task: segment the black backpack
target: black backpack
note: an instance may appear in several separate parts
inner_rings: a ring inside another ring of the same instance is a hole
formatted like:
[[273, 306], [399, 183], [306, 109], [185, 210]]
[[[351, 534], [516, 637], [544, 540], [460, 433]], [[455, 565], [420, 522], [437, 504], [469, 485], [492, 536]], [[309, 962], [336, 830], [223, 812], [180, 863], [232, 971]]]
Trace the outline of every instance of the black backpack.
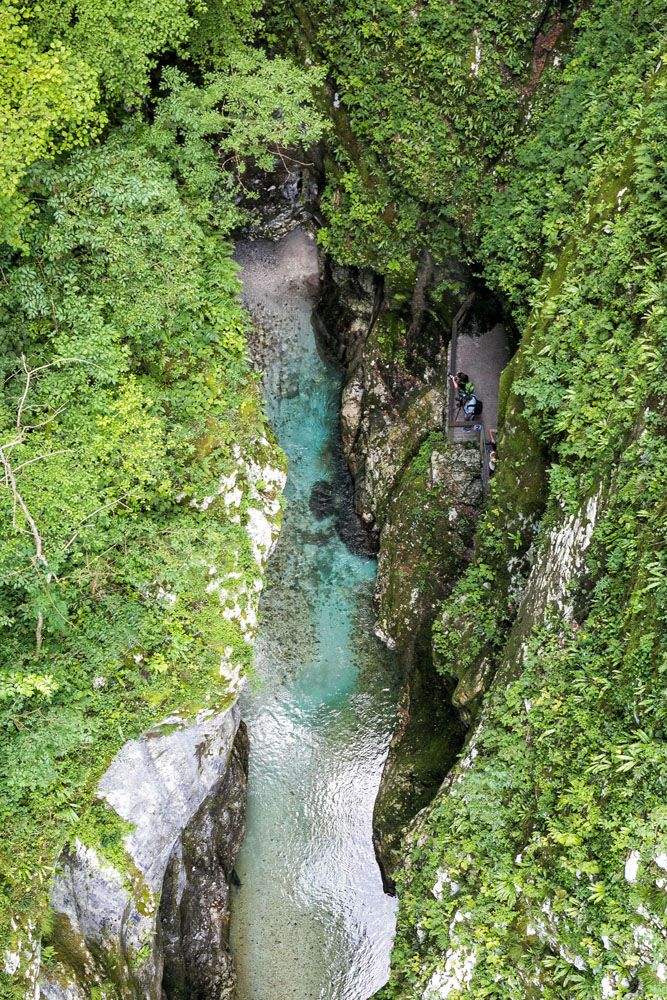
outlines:
[[[483, 406], [482, 402], [475, 394], [468, 394], [463, 404], [464, 411], [469, 418], [475, 417], [482, 413]], [[469, 412], [470, 406], [472, 403], [472, 413]]]

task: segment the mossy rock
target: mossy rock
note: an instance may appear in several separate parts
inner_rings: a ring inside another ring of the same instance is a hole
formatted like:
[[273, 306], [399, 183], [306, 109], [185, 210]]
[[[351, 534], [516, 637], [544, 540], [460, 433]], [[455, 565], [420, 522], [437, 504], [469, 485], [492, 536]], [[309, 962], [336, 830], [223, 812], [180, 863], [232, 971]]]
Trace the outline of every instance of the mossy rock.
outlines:
[[432, 801], [461, 748], [466, 729], [450, 704], [452, 688], [434, 669], [428, 643], [424, 643], [416, 652], [409, 680], [404, 687], [398, 711], [398, 726], [392, 742], [376, 800], [373, 817], [374, 844], [387, 887], [392, 889], [394, 875], [403, 859], [403, 838], [414, 817]]
[[462, 744], [464, 727], [451, 705], [453, 683], [439, 675], [432, 662], [431, 627], [440, 601], [460, 575], [471, 552], [470, 548], [482, 498], [478, 449], [473, 446], [450, 446], [442, 434], [431, 434], [408, 466], [389, 504], [387, 519], [382, 533], [376, 598], [379, 615], [379, 628], [396, 647], [406, 678], [399, 708], [399, 724], [390, 749], [374, 811], [374, 841], [388, 884], [400, 860], [402, 836], [416, 814], [431, 801]]
[[482, 500], [479, 454], [476, 446], [450, 446], [441, 432], [430, 435], [406, 469], [388, 503], [385, 523], [381, 534], [376, 601], [379, 629], [388, 637], [406, 660], [410, 661], [415, 644], [431, 627], [438, 604], [449, 591], [464, 569], [469, 555]]

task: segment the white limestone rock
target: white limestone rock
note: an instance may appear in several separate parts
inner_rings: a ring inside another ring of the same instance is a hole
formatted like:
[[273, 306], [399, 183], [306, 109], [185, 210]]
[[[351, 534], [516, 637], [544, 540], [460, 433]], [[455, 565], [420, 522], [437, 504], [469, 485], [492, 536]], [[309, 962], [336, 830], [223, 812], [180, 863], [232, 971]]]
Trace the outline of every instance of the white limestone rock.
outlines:
[[128, 857], [129, 871], [121, 871], [100, 856], [96, 850], [78, 840], [62, 853], [51, 893], [51, 903], [55, 916], [56, 944], [70, 976], [42, 975], [40, 995], [48, 1000], [76, 1000], [89, 994], [89, 986], [105, 979], [111, 968], [118, 997], [160, 1000], [164, 959], [158, 917], [158, 906], [167, 867], [188, 826], [204, 804], [215, 796], [230, 768], [240, 722], [240, 709], [235, 705], [223, 713], [206, 710], [187, 720], [175, 714], [123, 746], [100, 781], [97, 794], [130, 828], [122, 841]]

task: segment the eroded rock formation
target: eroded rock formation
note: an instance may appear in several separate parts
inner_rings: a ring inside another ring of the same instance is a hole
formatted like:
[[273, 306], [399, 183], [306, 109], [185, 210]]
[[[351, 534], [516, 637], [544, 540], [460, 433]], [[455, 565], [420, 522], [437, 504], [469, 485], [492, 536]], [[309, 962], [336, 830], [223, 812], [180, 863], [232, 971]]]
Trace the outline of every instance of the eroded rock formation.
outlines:
[[437, 316], [428, 300], [429, 282], [433, 281], [433, 267], [428, 258], [418, 272], [409, 310], [393, 309], [384, 287], [368, 273], [325, 264], [325, 291], [319, 307], [319, 325], [325, 344], [346, 367], [341, 409], [341, 442], [354, 483], [354, 505], [378, 546], [378, 571], [375, 598], [378, 636], [397, 652], [405, 678], [397, 726], [376, 805], [374, 823], [376, 849], [389, 888], [392, 871], [399, 861], [400, 838], [415, 814], [431, 800], [461, 746], [465, 729], [451, 704], [452, 686], [438, 675], [433, 664], [431, 631], [437, 608], [467, 564], [482, 499], [479, 452], [476, 443], [451, 445], [445, 433], [447, 397], [447, 352], [454, 302]]
[[243, 834], [247, 770], [247, 738], [237, 705], [223, 712], [205, 711], [190, 719], [173, 716], [123, 747], [100, 782], [98, 792], [107, 830], [116, 833], [116, 840], [92, 847], [78, 840], [63, 852], [51, 895], [52, 929], [49, 942], [54, 958], [42, 963], [41, 995], [49, 1000], [83, 1000], [96, 988], [104, 995], [155, 1000], [183, 997], [233, 997], [234, 975], [228, 948], [228, 912], [229, 882]]

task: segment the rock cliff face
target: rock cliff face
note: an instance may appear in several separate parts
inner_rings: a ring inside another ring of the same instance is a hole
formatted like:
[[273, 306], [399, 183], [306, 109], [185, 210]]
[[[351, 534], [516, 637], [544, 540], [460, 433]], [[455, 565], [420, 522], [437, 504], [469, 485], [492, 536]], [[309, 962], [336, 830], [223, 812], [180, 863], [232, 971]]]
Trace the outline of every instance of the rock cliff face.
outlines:
[[176, 843], [165, 873], [159, 914], [162, 930], [164, 965], [162, 984], [163, 994], [168, 1000], [180, 998], [230, 1000], [234, 997], [235, 975], [229, 947], [229, 898], [234, 862], [243, 841], [248, 757], [248, 741], [245, 725], [241, 720], [224, 774], [213, 794], [205, 800]]
[[319, 307], [319, 326], [326, 346], [346, 367], [341, 410], [341, 442], [354, 482], [354, 504], [379, 549], [376, 592], [377, 634], [398, 654], [405, 678], [397, 726], [376, 804], [374, 823], [376, 849], [389, 888], [392, 871], [400, 859], [400, 838], [415, 814], [431, 800], [460, 747], [465, 729], [451, 706], [452, 684], [443, 681], [433, 667], [431, 631], [437, 608], [469, 561], [482, 496], [478, 446], [450, 445], [444, 433], [447, 396], [447, 350], [451, 317], [446, 311], [438, 319], [428, 309], [428, 282], [433, 278], [428, 266], [419, 270], [410, 309], [402, 313], [390, 307], [381, 283], [369, 273], [324, 264], [324, 294]]
[[[585, 578], [585, 565], [594, 530], [604, 508], [604, 491], [600, 488], [576, 513], [564, 515], [536, 544], [532, 565], [517, 597], [517, 612], [493, 679], [486, 675], [476, 694], [485, 693], [484, 707], [477, 714], [462, 754], [447, 775], [432, 804], [419, 815], [402, 842], [401, 883], [428, 900], [419, 910], [419, 920], [404, 921], [398, 933], [409, 940], [414, 954], [420, 954], [422, 977], [416, 993], [394, 993], [389, 986], [379, 996], [418, 995], [427, 1000], [468, 993], [478, 964], [490, 945], [480, 928], [484, 920], [471, 904], [474, 883], [488, 858], [471, 853], [456, 870], [447, 856], [449, 824], [460, 822], [461, 813], [471, 814], [476, 788], [491, 796], [500, 776], [512, 788], [507, 760], [497, 760], [497, 730], [500, 707], [512, 703], [508, 693], [526, 668], [532, 631], [555, 614], [577, 631], [575, 604]], [[561, 888], [546, 897], [532, 898], [522, 879], [523, 855], [533, 848], [520, 849], [522, 832], [517, 830], [513, 877], [517, 895], [525, 894], [521, 921], [503, 925], [503, 933], [511, 933], [517, 955], [557, 954], [565, 967], [599, 977], [610, 945], [605, 932], [597, 942], [592, 931], [586, 932], [587, 954], [573, 946], [578, 929], [574, 910], [563, 913]], [[642, 906], [636, 911], [642, 919], [634, 936], [638, 961], [649, 962], [658, 942], [658, 921]], [[585, 996], [640, 996], [640, 992], [617, 992], [620, 984], [628, 988], [631, 980], [616, 971], [604, 975], [601, 994], [590, 992]], [[434, 943], [425, 929], [435, 912], [448, 929], [446, 949]], [[630, 854], [625, 869], [626, 882], [636, 881], [635, 854]], [[533, 982], [526, 979], [526, 996], [553, 995], [531, 990]], [[522, 707], [529, 721], [533, 710], [532, 701], [525, 698]], [[415, 858], [428, 856], [426, 872]], [[539, 986], [538, 972], [534, 972], [534, 986]], [[573, 834], [569, 850], [578, 844]], [[549, 697], [539, 690], [534, 696]]]
[[53, 914], [50, 944], [54, 958], [42, 963], [41, 995], [49, 1000], [84, 1000], [96, 988], [102, 996], [155, 999], [184, 997], [233, 996], [234, 973], [228, 950], [228, 883], [242, 838], [247, 768], [247, 738], [237, 705], [223, 712], [203, 711], [190, 720], [175, 715], [124, 746], [102, 778], [98, 790], [101, 808], [106, 812], [106, 828], [121, 834], [116, 843], [93, 848], [78, 840], [64, 851], [50, 897]]

